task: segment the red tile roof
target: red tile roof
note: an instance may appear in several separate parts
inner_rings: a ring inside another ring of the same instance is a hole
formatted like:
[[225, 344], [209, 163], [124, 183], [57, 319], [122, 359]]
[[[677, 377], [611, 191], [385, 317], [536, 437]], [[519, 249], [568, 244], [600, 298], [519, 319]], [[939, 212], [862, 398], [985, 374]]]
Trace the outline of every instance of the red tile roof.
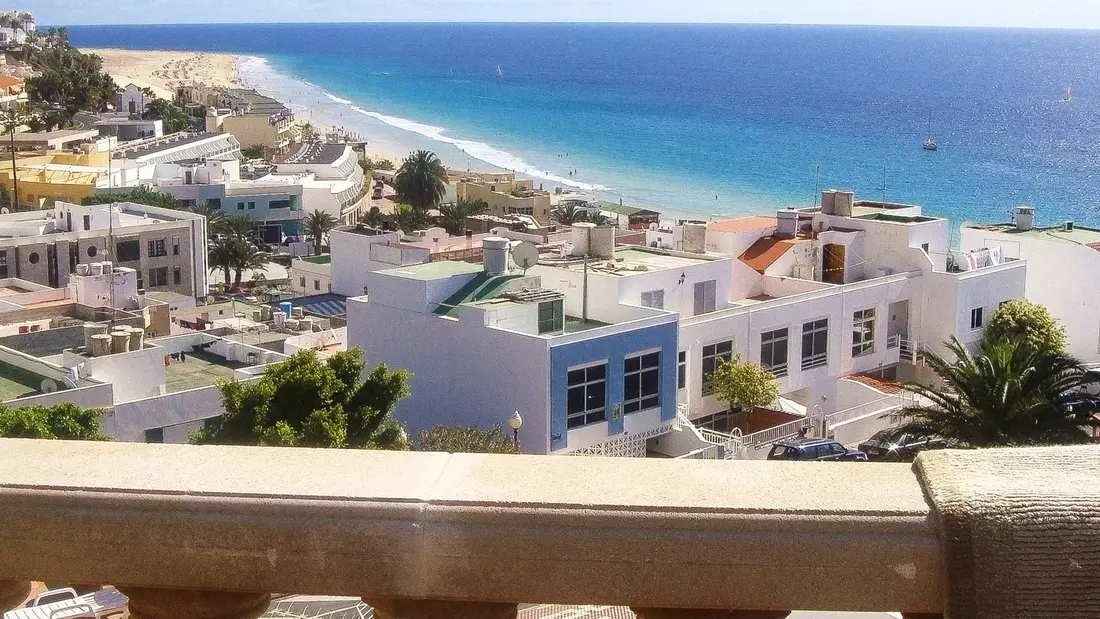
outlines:
[[763, 230], [776, 227], [776, 218], [774, 217], [756, 215], [752, 216], [716, 222], [711, 222], [707, 227], [708, 231], [721, 232], [742, 232], [752, 230]]
[[901, 385], [897, 382], [866, 374], [855, 374], [844, 377], [850, 380], [869, 386], [883, 393], [893, 395], [900, 393], [902, 389]]
[[24, 82], [20, 79], [4, 75], [0, 75], [0, 87], [8, 87], [23, 86]]
[[738, 257], [742, 262], [762, 274], [773, 264], [794, 246], [808, 240], [799, 238], [783, 239], [770, 236], [759, 239], [743, 253]]

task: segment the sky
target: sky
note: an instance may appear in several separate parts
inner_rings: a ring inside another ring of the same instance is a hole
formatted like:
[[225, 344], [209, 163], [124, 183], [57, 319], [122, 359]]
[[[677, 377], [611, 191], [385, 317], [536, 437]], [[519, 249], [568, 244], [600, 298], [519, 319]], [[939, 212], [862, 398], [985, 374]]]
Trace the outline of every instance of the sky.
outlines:
[[61, 25], [143, 23], [248, 22], [303, 22], [326, 21], [357, 22], [397, 21], [484, 22], [657, 22], [842, 24], [1005, 27], [1081, 28], [1100, 29], [1100, 3], [1096, 0], [685, 0], [474, 0], [248, 0], [180, 2], [176, 0], [30, 0], [29, 5], [10, 7], [34, 12], [38, 24]]

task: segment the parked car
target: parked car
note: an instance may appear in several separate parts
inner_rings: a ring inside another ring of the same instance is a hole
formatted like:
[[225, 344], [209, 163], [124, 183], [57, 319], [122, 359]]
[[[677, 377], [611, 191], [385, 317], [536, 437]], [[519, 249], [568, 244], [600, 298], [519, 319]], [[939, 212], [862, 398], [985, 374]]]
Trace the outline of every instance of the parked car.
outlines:
[[904, 432], [896, 428], [891, 428], [880, 431], [864, 442], [859, 445], [859, 450], [865, 453], [870, 461], [910, 461], [915, 458], [918, 453], [926, 449], [941, 449], [947, 446], [943, 439], [936, 437], [923, 437]]
[[848, 449], [833, 439], [819, 438], [799, 437], [780, 441], [774, 445], [767, 458], [769, 460], [826, 461], [866, 461], [868, 456], [860, 451]]

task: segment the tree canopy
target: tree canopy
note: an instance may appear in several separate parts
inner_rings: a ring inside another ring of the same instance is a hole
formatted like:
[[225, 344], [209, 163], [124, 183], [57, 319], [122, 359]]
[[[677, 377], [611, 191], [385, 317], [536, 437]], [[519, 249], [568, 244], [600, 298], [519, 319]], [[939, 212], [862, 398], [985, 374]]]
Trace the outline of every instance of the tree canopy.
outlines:
[[321, 254], [323, 240], [328, 234], [332, 230], [337, 227], [339, 222], [334, 216], [329, 213], [319, 210], [315, 210], [307, 216], [303, 224], [303, 229], [307, 235], [312, 236], [315, 256]]
[[31, 102], [60, 105], [70, 119], [81, 109], [100, 109], [112, 101], [118, 89], [112, 78], [103, 70], [101, 58], [93, 54], [85, 54], [69, 45], [66, 29], [49, 30], [46, 35], [32, 37], [28, 44], [27, 60], [39, 74], [26, 79], [25, 84]]
[[436, 207], [445, 195], [448, 181], [447, 171], [442, 162], [434, 153], [424, 150], [420, 150], [408, 155], [395, 175], [395, 189], [402, 199], [415, 209], [422, 212]]
[[418, 436], [419, 450], [424, 451], [458, 453], [490, 453], [513, 454], [517, 453], [516, 447], [512, 438], [505, 433], [501, 425], [497, 424], [488, 430], [481, 430], [476, 427], [453, 426], [449, 427], [440, 425], [428, 430], [421, 431]]
[[179, 106], [162, 98], [156, 97], [147, 103], [146, 108], [142, 115], [143, 120], [162, 120], [164, 134], [180, 132], [189, 129], [191, 125], [191, 120]]
[[246, 159], [262, 159], [266, 156], [265, 147], [261, 144], [256, 144], [241, 149], [241, 155]]
[[482, 200], [469, 201], [461, 199], [454, 203], [440, 205], [440, 215], [438, 219], [441, 226], [445, 228], [449, 234], [456, 235], [464, 233], [466, 226], [466, 218], [482, 214], [489, 210], [488, 204]]
[[393, 415], [397, 403], [408, 394], [408, 373], [403, 370], [389, 371], [384, 364], [376, 366], [362, 379], [365, 363], [359, 349], [335, 353], [327, 360], [320, 359], [314, 350], [302, 350], [283, 363], [268, 368], [261, 380], [245, 383], [233, 381], [219, 383], [225, 414], [191, 434], [191, 442], [197, 444], [255, 445], [339, 448], [408, 449], [406, 433]]
[[131, 190], [123, 191], [109, 191], [97, 192], [83, 198], [80, 204], [87, 205], [108, 204], [122, 202], [128, 202], [169, 209], [182, 209], [182, 203], [172, 196], [148, 188], [144, 186], [140, 186]]
[[761, 365], [748, 361], [742, 361], [739, 356], [734, 356], [730, 361], [721, 361], [711, 376], [718, 399], [729, 402], [732, 409], [749, 409], [770, 404], [779, 398], [778, 388], [773, 374]]
[[982, 341], [975, 355], [953, 337], [948, 346], [955, 359], [949, 360], [929, 351], [922, 353], [923, 361], [943, 380], [943, 385], [934, 388], [911, 382], [905, 387], [919, 396], [916, 404], [904, 408], [894, 416], [902, 422], [900, 430], [924, 437], [940, 437], [957, 447], [985, 447], [1080, 443], [1090, 440], [1085, 428], [1098, 400], [1083, 389], [1089, 383], [1084, 366], [1074, 358], [1045, 350], [1035, 350], [1020, 339]]
[[1046, 307], [1026, 300], [1012, 300], [1004, 303], [992, 314], [983, 334], [983, 340], [998, 341], [1021, 339], [1034, 350], [1049, 352], [1055, 354], [1065, 354], [1067, 345], [1067, 337], [1065, 329], [1049, 312]]
[[100, 420], [105, 413], [104, 409], [84, 409], [73, 403], [67, 402], [53, 405], [18, 408], [0, 407], [0, 436], [8, 438], [52, 439], [69, 440], [111, 440], [101, 431]]

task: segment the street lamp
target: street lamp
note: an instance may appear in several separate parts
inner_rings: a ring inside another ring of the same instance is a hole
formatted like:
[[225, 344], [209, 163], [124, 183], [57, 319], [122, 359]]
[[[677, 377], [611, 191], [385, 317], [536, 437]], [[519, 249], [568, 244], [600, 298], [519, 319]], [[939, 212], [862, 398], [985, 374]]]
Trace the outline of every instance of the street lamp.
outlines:
[[508, 423], [513, 431], [513, 435], [514, 445], [517, 451], [519, 451], [519, 443], [518, 434], [523, 422], [520, 414], [517, 409], [509, 419]]

